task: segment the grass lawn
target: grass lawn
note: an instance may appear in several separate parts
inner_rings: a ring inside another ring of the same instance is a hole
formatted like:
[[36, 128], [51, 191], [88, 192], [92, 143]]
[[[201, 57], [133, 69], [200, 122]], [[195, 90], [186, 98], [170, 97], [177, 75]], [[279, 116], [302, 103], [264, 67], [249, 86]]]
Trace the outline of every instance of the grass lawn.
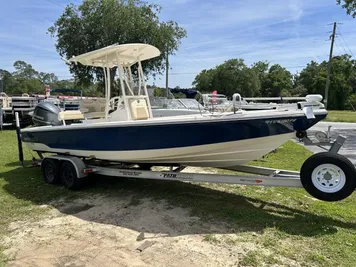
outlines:
[[[0, 239], [9, 233], [7, 227], [11, 222], [19, 220], [37, 220], [47, 211], [39, 205], [61, 198], [76, 198], [87, 193], [99, 193], [109, 195], [122, 195], [129, 194], [134, 195], [136, 200], [147, 197], [167, 200], [171, 206], [179, 206], [191, 209], [191, 212], [209, 222], [216, 221], [226, 223], [235, 235], [227, 237], [216, 234], [205, 234], [204, 242], [234, 246], [240, 246], [245, 243], [253, 243], [255, 247], [243, 255], [240, 263], [246, 266], [255, 266], [281, 264], [281, 259], [287, 259], [298, 262], [301, 266], [355, 266], [356, 258], [356, 194], [341, 202], [331, 203], [314, 200], [303, 189], [299, 189], [199, 183], [189, 183], [110, 178], [111, 177], [100, 177], [91, 185], [79, 192], [72, 192], [60, 186], [52, 186], [44, 183], [40, 176], [39, 168], [20, 168], [17, 161], [17, 146], [14, 131], [2, 131], [0, 137]], [[250, 163], [271, 167], [298, 170], [303, 162], [312, 153], [291, 141], [279, 148], [277, 153], [272, 153], [261, 160]], [[6, 264], [6, 259], [0, 252], [0, 266]], [[25, 148], [25, 159], [31, 159], [31, 153]]]
[[356, 112], [352, 111], [343, 111], [333, 110], [329, 110], [328, 112], [327, 119], [326, 117], [325, 121], [340, 122], [355, 122], [356, 124]]

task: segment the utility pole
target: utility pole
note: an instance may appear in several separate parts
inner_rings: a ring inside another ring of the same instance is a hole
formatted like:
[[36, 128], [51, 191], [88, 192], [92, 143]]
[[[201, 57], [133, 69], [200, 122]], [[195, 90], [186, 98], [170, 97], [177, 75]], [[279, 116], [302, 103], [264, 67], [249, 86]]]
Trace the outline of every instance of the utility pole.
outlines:
[[169, 97], [168, 80], [168, 72], [169, 68], [168, 53], [168, 48], [167, 46], [166, 55], [166, 95], [167, 99]]
[[336, 29], [336, 22], [334, 22], [333, 27], [332, 35], [330, 36], [331, 40], [331, 43], [329, 57], [328, 67], [327, 74], [327, 78], [325, 90], [325, 94], [324, 98], [325, 108], [327, 108], [328, 94], [328, 92], [330, 84], [331, 65], [332, 59], [333, 49], [335, 37]]

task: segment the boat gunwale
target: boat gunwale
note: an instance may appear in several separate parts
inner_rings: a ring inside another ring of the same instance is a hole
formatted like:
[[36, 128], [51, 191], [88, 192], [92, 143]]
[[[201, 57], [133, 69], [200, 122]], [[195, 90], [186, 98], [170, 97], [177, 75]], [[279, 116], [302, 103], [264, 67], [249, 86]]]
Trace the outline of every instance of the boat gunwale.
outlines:
[[[88, 128], [100, 128], [123, 127], [133, 127], [159, 126], [163, 121], [165, 125], [190, 124], [211, 123], [230, 122], [232, 123], [237, 122], [241, 122], [253, 120], [268, 120], [266, 119], [276, 120], [281, 119], [286, 120], [306, 117], [303, 111], [301, 110], [297, 113], [289, 110], [283, 111], [277, 110], [269, 111], [250, 111], [239, 114], [232, 113], [226, 114], [204, 114], [197, 116], [197, 114], [177, 116], [174, 119], [170, 117], [157, 117], [146, 120], [126, 121], [105, 121], [85, 123], [78, 123], [66, 125], [50, 126], [41, 126], [23, 129], [22, 132], [56, 131], [73, 130]], [[327, 115], [327, 110], [315, 110], [314, 115], [318, 116]], [[268, 114], [260, 116], [250, 116], [258, 114], [251, 114], [252, 112], [259, 113], [263, 112]], [[286, 112], [289, 113], [286, 117]]]

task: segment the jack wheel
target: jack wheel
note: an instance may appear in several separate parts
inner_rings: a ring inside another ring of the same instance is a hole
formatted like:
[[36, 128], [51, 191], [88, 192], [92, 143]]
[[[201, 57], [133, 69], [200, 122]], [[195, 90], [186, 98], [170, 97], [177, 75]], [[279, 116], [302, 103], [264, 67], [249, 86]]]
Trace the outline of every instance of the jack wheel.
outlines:
[[301, 139], [307, 136], [307, 132], [305, 131], [297, 131], [296, 133], [296, 137], [300, 139]]
[[51, 184], [59, 184], [60, 182], [60, 176], [58, 170], [58, 162], [57, 164], [56, 160], [50, 159], [44, 159], [41, 165], [41, 169], [42, 175], [46, 183]]
[[76, 170], [72, 163], [68, 162], [63, 162], [61, 166], [61, 179], [64, 186], [69, 189], [74, 190], [80, 189], [82, 187], [83, 179], [84, 178], [78, 178]]
[[300, 176], [301, 182], [306, 191], [314, 197], [324, 201], [338, 201], [346, 198], [353, 193], [356, 187], [356, 171], [354, 165], [345, 157], [341, 155], [328, 152], [322, 152], [312, 156], [305, 161], [301, 169]]

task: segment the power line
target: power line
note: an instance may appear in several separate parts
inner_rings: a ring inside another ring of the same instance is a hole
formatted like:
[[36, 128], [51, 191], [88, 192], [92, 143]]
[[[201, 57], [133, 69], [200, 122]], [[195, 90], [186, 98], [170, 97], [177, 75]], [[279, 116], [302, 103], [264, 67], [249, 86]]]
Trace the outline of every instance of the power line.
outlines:
[[168, 75], [192, 75], [200, 73], [198, 72], [188, 72], [184, 73], [171, 73]]
[[[342, 54], [343, 53], [341, 49], [338, 44], [339, 40], [339, 38], [336, 38], [335, 40], [335, 44], [339, 53]], [[348, 54], [348, 53], [345, 48], [340, 41], [340, 44], [346, 54]]]
[[336, 48], [339, 54], [342, 54], [341, 50], [335, 41]]
[[338, 33], [341, 37], [346, 46], [349, 51], [351, 55], [352, 57], [353, 55], [353, 54], [346, 42], [344, 38], [343, 37], [343, 36], [338, 28]]
[[[58, 3], [53, 0], [42, 0], [50, 3], [51, 3], [60, 7], [65, 8], [65, 6], [62, 6], [64, 5]], [[76, 1], [72, 0], [71, 2], [75, 4], [79, 5], [82, 3], [80, 1]]]
[[51, 3], [60, 7], [64, 8], [66, 7], [62, 5], [55, 2], [51, 0], [42, 0], [50, 3]]

